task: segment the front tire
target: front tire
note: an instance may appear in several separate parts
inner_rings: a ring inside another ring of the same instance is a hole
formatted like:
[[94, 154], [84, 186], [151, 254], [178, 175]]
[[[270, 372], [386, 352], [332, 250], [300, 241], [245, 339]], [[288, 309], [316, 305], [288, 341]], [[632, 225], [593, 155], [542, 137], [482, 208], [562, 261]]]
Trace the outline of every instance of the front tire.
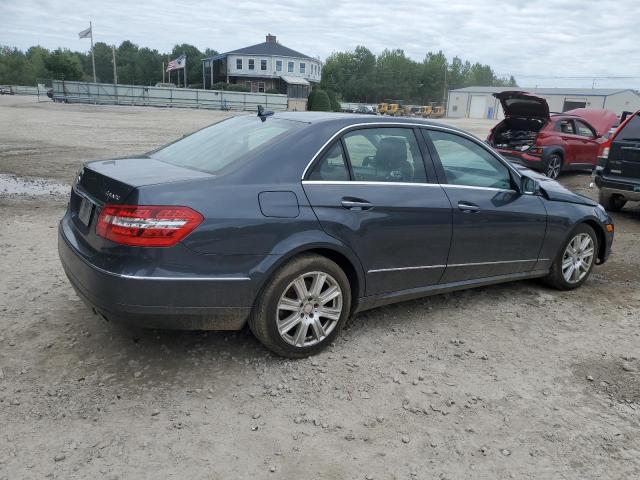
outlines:
[[584, 224], [580, 224], [571, 233], [553, 263], [549, 274], [544, 279], [546, 283], [560, 290], [569, 290], [574, 289], [582, 285], [588, 278], [595, 264], [598, 250], [598, 238], [594, 230], [588, 225]]
[[263, 345], [279, 355], [290, 358], [303, 358], [318, 353], [333, 341], [348, 318], [351, 308], [351, 290], [348, 278], [342, 269], [334, 262], [325, 257], [313, 254], [305, 254], [293, 259], [278, 270], [269, 281], [258, 299], [253, 313], [249, 321], [249, 326], [252, 332]]
[[599, 193], [599, 202], [606, 210], [618, 212], [623, 208], [627, 201], [622, 196], [618, 195], [605, 195], [601, 190]]
[[550, 178], [554, 180], [558, 178], [561, 172], [562, 168], [562, 159], [560, 155], [553, 153], [548, 159], [546, 163], [545, 170], [545, 175]]

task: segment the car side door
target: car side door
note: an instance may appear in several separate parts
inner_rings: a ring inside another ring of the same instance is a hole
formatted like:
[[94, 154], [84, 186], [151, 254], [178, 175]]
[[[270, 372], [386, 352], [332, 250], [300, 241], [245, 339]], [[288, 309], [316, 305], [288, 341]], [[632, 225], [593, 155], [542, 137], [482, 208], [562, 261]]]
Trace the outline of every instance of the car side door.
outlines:
[[566, 118], [562, 119], [559, 119], [556, 124], [556, 130], [563, 143], [564, 153], [564, 168], [572, 168], [575, 163], [579, 162], [578, 158], [583, 145], [580, 137], [576, 133], [574, 121], [570, 118]]
[[457, 131], [433, 128], [422, 130], [430, 150], [438, 177], [452, 205], [453, 235], [445, 273], [440, 283], [449, 283], [531, 271], [536, 265], [545, 235], [547, 216], [542, 200], [536, 195], [522, 194], [516, 184], [520, 178], [506, 163], [475, 138]]
[[423, 157], [426, 147], [415, 128], [399, 126], [384, 127], [374, 124], [373, 127], [351, 129], [338, 136], [318, 157], [303, 180], [303, 187], [324, 231], [342, 242], [358, 255], [366, 273], [366, 296], [429, 286], [438, 283], [444, 271], [451, 239], [451, 205], [442, 187], [437, 183], [432, 164], [428, 164], [431, 170], [428, 177]]
[[576, 128], [576, 132], [580, 139], [581, 144], [579, 150], [576, 160], [576, 163], [586, 167], [595, 166], [600, 144], [595, 129], [585, 122], [575, 118], [574, 123]]

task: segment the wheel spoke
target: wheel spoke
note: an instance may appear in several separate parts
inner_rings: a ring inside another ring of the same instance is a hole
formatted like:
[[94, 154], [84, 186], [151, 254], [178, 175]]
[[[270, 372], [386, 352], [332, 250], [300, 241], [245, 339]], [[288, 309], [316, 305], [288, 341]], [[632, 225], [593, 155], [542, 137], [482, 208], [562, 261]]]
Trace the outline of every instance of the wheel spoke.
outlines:
[[564, 271], [570, 266], [573, 264], [573, 260], [569, 257], [565, 257], [562, 264], [562, 270]]
[[326, 290], [319, 298], [319, 303], [322, 307], [337, 297], [341, 296], [341, 292], [339, 286], [333, 286]]
[[301, 276], [296, 279], [293, 283], [293, 288], [294, 288], [299, 299], [302, 300], [306, 299], [309, 295], [305, 282], [303, 277]]
[[319, 318], [315, 318], [312, 324], [311, 325], [313, 329], [314, 333], [315, 336], [317, 340], [322, 340], [326, 335], [324, 328], [321, 323]]
[[594, 250], [593, 248], [589, 248], [589, 249], [584, 251], [580, 253], [580, 257], [581, 259], [585, 259], [589, 258], [593, 256]]
[[327, 318], [331, 320], [337, 320], [339, 319], [341, 314], [341, 310], [338, 309], [322, 308], [323, 307], [319, 308], [317, 313], [319, 317]]
[[297, 312], [300, 308], [302, 302], [300, 300], [296, 300], [286, 297], [282, 297], [277, 307], [281, 310], [295, 311]]
[[327, 277], [327, 275], [323, 273], [319, 273], [314, 276], [312, 284], [309, 293], [311, 297], [319, 297], [321, 293]]
[[575, 264], [574, 266], [573, 261], [567, 270], [563, 272], [564, 274], [564, 276], [567, 281], [571, 281], [573, 273], [575, 269]]
[[580, 270], [579, 266], [575, 267], [574, 266], [572, 278], [574, 282], [579, 280], [580, 278]]
[[302, 317], [299, 313], [295, 313], [280, 322], [277, 328], [281, 334], [287, 334], [291, 329], [302, 321]]
[[580, 246], [580, 250], [583, 251], [587, 249], [590, 245], [591, 243], [591, 239], [588, 235], [584, 235], [586, 236], [582, 239]]
[[304, 322], [301, 322], [299, 326], [294, 340], [294, 344], [299, 347], [303, 347], [304, 345], [308, 330], [308, 324]]

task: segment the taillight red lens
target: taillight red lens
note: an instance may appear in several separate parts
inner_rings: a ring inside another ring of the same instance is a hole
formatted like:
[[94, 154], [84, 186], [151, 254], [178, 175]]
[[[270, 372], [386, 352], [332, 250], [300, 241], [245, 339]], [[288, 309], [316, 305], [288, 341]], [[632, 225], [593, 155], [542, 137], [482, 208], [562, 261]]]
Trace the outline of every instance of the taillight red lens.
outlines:
[[97, 234], [113, 242], [126, 245], [150, 247], [169, 247], [174, 245], [191, 233], [204, 220], [201, 214], [187, 207], [179, 206], [159, 206], [105, 205], [101, 210], [96, 227]]

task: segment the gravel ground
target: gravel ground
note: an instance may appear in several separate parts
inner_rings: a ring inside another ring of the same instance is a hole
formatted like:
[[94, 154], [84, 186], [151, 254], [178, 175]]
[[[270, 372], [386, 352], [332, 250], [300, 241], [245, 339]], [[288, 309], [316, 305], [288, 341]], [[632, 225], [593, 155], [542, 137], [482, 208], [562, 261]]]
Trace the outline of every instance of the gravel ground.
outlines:
[[[91, 314], [73, 293], [57, 259], [56, 226], [67, 200], [51, 186], [69, 182], [83, 160], [144, 151], [223, 117], [221, 112], [38, 103], [32, 97], [0, 97], [0, 173], [7, 183], [43, 184], [43, 195], [0, 188], [0, 384], [0, 478], [184, 478], [467, 479], [472, 478], [627, 479], [640, 478], [640, 208], [632, 206], [616, 216], [616, 236], [613, 255], [580, 290], [562, 293], [528, 281], [432, 297], [373, 310], [357, 316], [328, 350], [313, 358], [293, 362], [270, 355], [248, 332], [180, 332], [133, 329], [107, 323]], [[564, 175], [562, 182], [594, 197], [585, 174]], [[492, 124], [481, 121], [458, 121], [454, 123], [483, 136]]]

